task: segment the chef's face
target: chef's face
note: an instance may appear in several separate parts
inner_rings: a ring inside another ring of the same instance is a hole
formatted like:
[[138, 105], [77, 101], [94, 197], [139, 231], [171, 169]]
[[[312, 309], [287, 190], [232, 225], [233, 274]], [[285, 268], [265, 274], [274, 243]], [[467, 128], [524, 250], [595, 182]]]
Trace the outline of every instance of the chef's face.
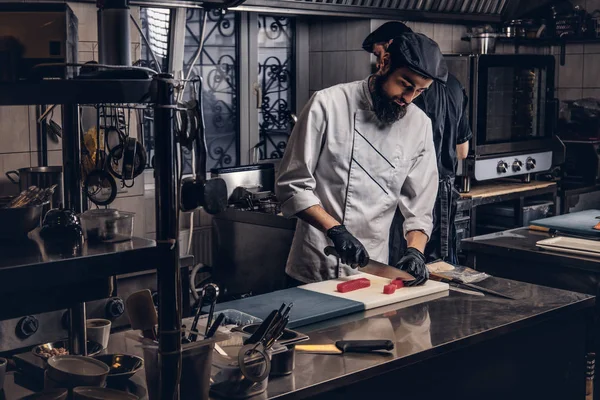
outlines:
[[387, 76], [386, 80], [383, 84], [383, 90], [388, 97], [401, 106], [407, 106], [432, 85], [433, 80], [420, 75], [407, 67], [398, 68], [390, 73], [390, 55], [387, 51], [387, 47], [391, 41], [388, 43], [378, 43], [374, 45], [373, 52], [377, 58], [378, 74]]

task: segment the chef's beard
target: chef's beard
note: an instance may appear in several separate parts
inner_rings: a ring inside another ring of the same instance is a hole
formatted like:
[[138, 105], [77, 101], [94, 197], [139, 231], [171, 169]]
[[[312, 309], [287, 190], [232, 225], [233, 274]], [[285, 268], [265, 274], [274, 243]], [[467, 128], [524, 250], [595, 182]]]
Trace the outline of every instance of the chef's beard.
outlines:
[[384, 90], [383, 86], [390, 74], [389, 73], [384, 75], [374, 75], [372, 96], [374, 111], [378, 119], [385, 124], [391, 124], [403, 118], [406, 114], [406, 105], [403, 106], [398, 104], [389, 97]]

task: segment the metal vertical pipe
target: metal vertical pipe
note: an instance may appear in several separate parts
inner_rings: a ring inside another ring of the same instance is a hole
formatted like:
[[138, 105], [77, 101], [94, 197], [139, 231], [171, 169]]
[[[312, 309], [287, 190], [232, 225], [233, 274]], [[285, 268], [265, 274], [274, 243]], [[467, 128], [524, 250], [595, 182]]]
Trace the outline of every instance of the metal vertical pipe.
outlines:
[[[36, 123], [36, 127], [38, 150], [38, 166], [48, 166], [48, 162], [47, 143], [47, 125], [44, 121], [40, 123]], [[38, 121], [42, 114], [46, 111], [47, 105], [35, 106], [36, 112], [36, 121]]]
[[156, 189], [155, 196], [156, 218], [156, 238], [160, 256], [157, 267], [157, 273], [159, 301], [159, 328], [160, 400], [177, 400], [179, 396], [179, 384], [181, 368], [181, 320], [180, 307], [181, 301], [178, 238], [178, 185], [173, 127], [173, 76], [169, 74], [161, 74], [154, 78], [156, 84], [155, 115], [155, 175]]
[[[79, 128], [80, 124], [79, 115], [79, 109], [77, 104], [67, 104], [62, 106], [62, 125], [64, 133], [62, 139], [63, 173], [64, 208], [70, 209], [79, 214], [83, 210], [80, 167], [81, 163], [80, 156], [81, 153]], [[85, 323], [86, 319], [86, 312], [85, 303], [80, 303], [69, 310], [70, 319], [69, 334], [69, 343], [72, 354], [76, 354], [87, 355], [87, 339]]]
[[80, 161], [81, 155], [79, 128], [80, 124], [78, 109], [78, 105], [74, 104], [63, 105], [62, 118], [63, 133], [62, 142], [63, 168], [64, 207], [79, 213], [83, 210], [82, 198]]

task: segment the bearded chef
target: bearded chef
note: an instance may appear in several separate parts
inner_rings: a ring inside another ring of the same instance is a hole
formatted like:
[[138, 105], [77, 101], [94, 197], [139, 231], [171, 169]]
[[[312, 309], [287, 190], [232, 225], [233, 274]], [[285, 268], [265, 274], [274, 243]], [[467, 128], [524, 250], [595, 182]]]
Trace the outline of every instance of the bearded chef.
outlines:
[[[439, 48], [435, 42], [421, 34], [408, 33], [393, 41], [382, 60], [382, 66], [377, 73], [362, 81], [337, 85], [315, 93], [300, 115], [290, 138], [277, 176], [276, 193], [285, 216], [299, 219], [287, 264], [286, 271], [294, 284], [326, 280], [354, 274], [353, 267], [366, 265], [370, 258], [387, 264], [390, 226], [397, 208], [404, 217], [403, 231], [408, 248], [396, 266], [415, 276], [414, 285], [422, 284], [429, 278], [423, 253], [432, 229], [432, 212], [437, 192], [438, 173], [430, 118], [411, 102], [435, 81], [445, 83], [448, 72]], [[340, 259], [324, 255], [324, 247], [334, 245]]]

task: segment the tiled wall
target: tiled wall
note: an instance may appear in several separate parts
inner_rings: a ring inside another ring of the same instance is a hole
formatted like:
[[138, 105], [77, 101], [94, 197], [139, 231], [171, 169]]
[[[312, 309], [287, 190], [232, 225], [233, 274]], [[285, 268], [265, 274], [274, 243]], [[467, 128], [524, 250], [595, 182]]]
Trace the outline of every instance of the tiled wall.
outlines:
[[[13, 184], [6, 178], [5, 173], [10, 170], [38, 165], [38, 150], [35, 106], [13, 106], [11, 107], [0, 107], [0, 196], [14, 195], [18, 193], [18, 186]], [[98, 59], [97, 32], [97, 17], [95, 4], [68, 3], [78, 18], [79, 25], [78, 62], [85, 62]], [[111, 207], [126, 211], [131, 211], [136, 213], [134, 232], [137, 236], [145, 236], [144, 189], [144, 179], [141, 175], [136, 180], [133, 188], [120, 190], [117, 198]], [[61, 141], [53, 142], [48, 138], [48, 165], [62, 165]], [[132, 58], [137, 60], [140, 56], [140, 37], [133, 23], [131, 30], [132, 46]], [[60, 106], [53, 113], [52, 117], [60, 126], [61, 120]], [[133, 15], [139, 18], [139, 8], [133, 6], [131, 10]], [[135, 136], [137, 131], [136, 126], [131, 126], [131, 136]]]
[[[310, 37], [310, 74], [309, 83], [311, 94], [315, 91], [340, 83], [363, 79], [371, 73], [373, 59], [372, 61], [370, 54], [362, 50], [361, 46], [364, 39], [369, 33], [387, 21], [383, 20], [359, 19], [346, 20], [316, 19], [311, 21], [309, 33]], [[443, 53], [461, 53], [469, 50], [469, 44], [460, 40], [466, 31], [466, 26], [445, 24], [412, 22], [405, 23], [416, 32], [422, 33], [437, 41]]]

